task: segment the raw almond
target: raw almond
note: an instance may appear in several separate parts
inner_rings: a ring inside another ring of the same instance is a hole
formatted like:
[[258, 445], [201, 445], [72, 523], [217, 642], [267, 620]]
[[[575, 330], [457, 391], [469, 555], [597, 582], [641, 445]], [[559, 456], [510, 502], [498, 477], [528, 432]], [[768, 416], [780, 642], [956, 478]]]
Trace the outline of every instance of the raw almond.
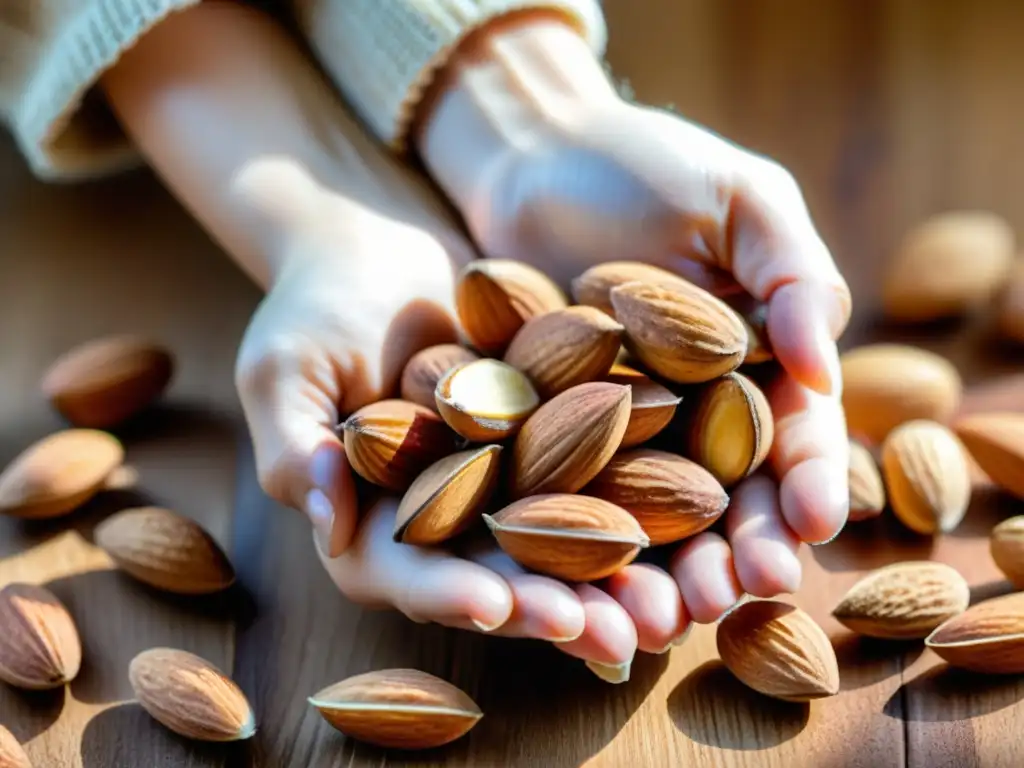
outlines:
[[965, 417], [957, 421], [954, 426], [955, 432], [967, 451], [985, 474], [996, 484], [1016, 497], [1024, 499], [1024, 414], [1009, 412], [989, 412]]
[[616, 317], [626, 331], [625, 346], [641, 363], [653, 372], [675, 383], [696, 383], [709, 381], [736, 369], [743, 361], [747, 351], [748, 341], [746, 329], [737, 314], [723, 302], [704, 290], [681, 279], [676, 283], [655, 285], [635, 282], [616, 286], [610, 294]]
[[675, 415], [681, 399], [667, 388], [627, 365], [617, 362], [612, 368], [605, 380], [613, 383], [630, 386], [631, 392], [631, 409], [628, 424], [620, 445], [622, 449], [631, 448], [642, 444], [660, 434], [671, 422]]
[[366, 480], [378, 486], [394, 491], [404, 491], [419, 474], [431, 464], [455, 450], [455, 435], [437, 413], [425, 407], [405, 401], [389, 399], [367, 405], [353, 413], [342, 425], [346, 455], [353, 469]]
[[893, 512], [909, 529], [921, 534], [948, 533], [957, 527], [964, 517], [970, 499], [971, 482], [963, 450], [955, 435], [947, 428], [935, 422], [916, 420], [900, 425], [888, 435], [882, 449], [882, 468]]
[[124, 451], [120, 441], [105, 432], [83, 429], [70, 429], [55, 433], [33, 444], [11, 462], [0, 476], [0, 513], [22, 518], [34, 519], [51, 518], [69, 513], [84, 504], [103, 488], [107, 478], [124, 460]]
[[852, 586], [831, 614], [841, 623], [856, 634], [883, 639], [922, 639], [942, 623], [967, 609], [970, 599], [970, 588], [958, 571], [945, 564], [927, 561], [906, 561], [876, 569]]
[[488, 445], [483, 447], [456, 453], [444, 458], [427, 468], [411, 485], [399, 504], [393, 540], [413, 545], [433, 545], [447, 540], [466, 530], [473, 521], [479, 519], [482, 510], [494, 493], [499, 476], [502, 447], [498, 445]]
[[604, 382], [593, 382], [576, 386], [557, 396], [540, 407], [525, 423], [517, 436], [513, 447], [511, 489], [514, 498], [546, 493], [574, 493], [582, 488], [600, 472], [619, 448], [629, 420], [631, 403], [630, 387]]
[[106, 551], [122, 571], [144, 583], [161, 590], [184, 595], [210, 594], [230, 587], [235, 582], [235, 572], [228, 558], [214, 539], [194, 520], [156, 506], [123, 510], [109, 517], [97, 526], [94, 533], [95, 543]]
[[534, 571], [572, 582], [587, 582], [602, 579], [620, 570], [634, 560], [650, 542], [636, 519], [622, 508], [601, 499], [572, 494], [542, 494], [517, 501], [493, 515], [483, 516], [502, 550], [521, 565]]
[[834, 650], [827, 636], [808, 614], [795, 606], [772, 600], [752, 600], [738, 606], [720, 621], [717, 632], [717, 646], [722, 662], [743, 684], [767, 696], [791, 702], [805, 702], [838, 694], [840, 683], [838, 665]]
[[651, 284], [674, 283], [685, 282], [682, 278], [661, 268], [641, 262], [629, 261], [614, 261], [600, 264], [590, 268], [571, 282], [571, 290], [573, 297], [578, 304], [591, 306], [611, 316], [616, 315], [610, 296], [611, 291], [618, 286], [633, 282]]
[[459, 365], [479, 359], [475, 353], [457, 344], [443, 344], [429, 347], [415, 354], [408, 362], [403, 371], [400, 387], [401, 399], [436, 410], [435, 393], [438, 382], [450, 370]]
[[587, 306], [573, 306], [533, 318], [526, 322], [510, 343], [504, 357], [505, 362], [526, 374], [542, 398], [549, 399], [573, 386], [602, 378], [609, 372], [621, 346], [622, 326], [600, 310]]
[[460, 323], [469, 342], [484, 354], [493, 355], [502, 352], [525, 322], [531, 318], [569, 306], [567, 298], [554, 282], [538, 270], [521, 262], [499, 259], [480, 259], [472, 262], [464, 268], [458, 277], [455, 294], [455, 304]]
[[12, 582], [0, 591], [0, 680], [17, 687], [32, 690], [44, 690], [63, 686], [77, 676], [81, 665], [81, 643], [75, 623], [66, 608], [51, 591], [42, 586]]
[[962, 380], [955, 367], [943, 357], [922, 349], [898, 344], [872, 344], [849, 350], [840, 357], [843, 386], [842, 401], [846, 416], [849, 434], [857, 438], [880, 444], [891, 429], [907, 421], [925, 419], [946, 424], [958, 408], [962, 394]]
[[1014, 258], [1015, 240], [1013, 228], [1000, 216], [982, 211], [952, 211], [935, 216], [909, 231], [889, 262], [882, 286], [882, 302], [884, 311], [891, 319], [907, 322], [929, 321], [963, 314], [990, 301], [1006, 280]]
[[171, 353], [161, 345], [143, 338], [127, 335], [120, 335], [90, 341], [65, 353], [49, 368], [42, 380], [42, 390], [54, 408], [76, 427], [105, 429], [118, 425], [145, 409], [162, 395], [173, 377], [174, 363]]
[[857, 440], [849, 439], [849, 470], [848, 475], [850, 502], [849, 513], [849, 521], [857, 521], [874, 517], [881, 513], [887, 503], [884, 485], [877, 462], [869, 450]]
[[758, 364], [772, 360], [774, 356], [767, 329], [768, 305], [755, 299], [749, 294], [743, 293], [723, 300], [738, 314], [746, 329], [748, 344], [744, 364]]
[[1014, 264], [1004, 290], [998, 299], [997, 318], [997, 326], [999, 330], [1006, 339], [1016, 342], [1024, 342], [1024, 258], [1018, 258]]
[[1024, 593], [1019, 592], [980, 602], [938, 627], [926, 640], [926, 645], [952, 666], [987, 674], [1015, 674], [1024, 672]]
[[246, 696], [230, 678], [205, 659], [185, 651], [168, 648], [154, 648], [138, 654], [129, 664], [129, 681], [141, 706], [156, 720], [173, 732], [190, 739], [213, 742], [227, 742], [249, 739], [256, 731], [255, 717]]
[[455, 366], [439, 380], [435, 394], [436, 408], [444, 420], [456, 433], [473, 442], [500, 441], [515, 434], [531, 414], [539, 407], [541, 400], [531, 381], [520, 371], [505, 363], [494, 359], [486, 358]]
[[27, 755], [15, 737], [9, 730], [0, 725], [0, 768], [32, 768], [31, 763]]
[[439, 747], [459, 739], [471, 730], [483, 716], [479, 707], [467, 694], [447, 681], [416, 669], [387, 669], [356, 675], [326, 688], [308, 699], [330, 725], [351, 738], [381, 747], [418, 750]]
[[1024, 515], [1020, 515], [1005, 520], [994, 527], [990, 536], [990, 551], [994, 562], [1016, 589], [1024, 589]]
[[635, 517], [654, 546], [682, 540], [706, 529], [722, 516], [729, 503], [729, 497], [713, 475], [695, 462], [667, 452], [648, 449], [636, 449], [618, 453], [581, 492], [610, 502], [624, 509]]

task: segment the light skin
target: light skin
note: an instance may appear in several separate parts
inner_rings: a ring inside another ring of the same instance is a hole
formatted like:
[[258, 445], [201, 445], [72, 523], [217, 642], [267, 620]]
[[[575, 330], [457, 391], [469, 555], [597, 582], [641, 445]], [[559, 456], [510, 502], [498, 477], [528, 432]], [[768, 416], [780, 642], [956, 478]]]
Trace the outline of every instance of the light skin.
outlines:
[[[336, 94], [284, 33], [260, 14], [235, 3], [211, 1], [171, 16], [136, 45], [105, 75], [102, 86], [121, 123], [171, 191], [266, 293], [241, 344], [236, 377], [264, 489], [277, 500], [310, 516], [321, 562], [342, 592], [357, 603], [400, 610], [411, 619], [501, 635], [549, 640], [608, 680], [624, 680], [635, 652], [662, 652], [684, 636], [691, 622], [713, 622], [745, 593], [766, 598], [800, 586], [799, 546], [831, 539], [847, 520], [846, 445], [835, 342], [849, 318], [849, 291], [815, 229], [795, 181], [782, 169], [672, 115], [621, 100], [577, 33], [557, 19], [538, 15], [494, 25], [462, 46], [417, 114], [411, 146], [464, 223], [473, 245], [419, 178], [384, 155], [343, 110]], [[334, 427], [345, 414], [394, 391], [403, 364], [418, 348], [457, 339], [452, 303], [454, 275], [474, 254], [532, 262], [562, 283], [598, 261], [628, 258], [659, 264], [721, 293], [742, 289], [768, 304], [768, 330], [783, 372], [767, 391], [778, 420], [770, 470], [735, 488], [722, 533], [704, 533], [681, 546], [664, 567], [637, 563], [598, 585], [566, 585], [519, 568], [485, 539], [454, 552], [414, 548], [391, 541], [397, 500], [384, 495], [358, 511], [353, 478]]]

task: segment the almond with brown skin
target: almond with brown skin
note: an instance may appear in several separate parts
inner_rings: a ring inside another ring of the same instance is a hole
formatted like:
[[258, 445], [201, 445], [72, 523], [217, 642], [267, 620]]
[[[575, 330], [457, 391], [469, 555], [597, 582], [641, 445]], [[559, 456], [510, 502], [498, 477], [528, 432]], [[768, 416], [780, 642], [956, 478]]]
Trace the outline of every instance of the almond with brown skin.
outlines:
[[82, 653], [79, 635], [74, 621], [66, 608], [51, 591], [42, 586], [12, 582], [0, 591], [0, 680], [17, 687], [32, 690], [44, 690], [60, 687], [74, 679], [80, 670]]
[[619, 448], [630, 417], [631, 396], [629, 387], [605, 382], [591, 382], [571, 388], [541, 406], [525, 423], [516, 438], [513, 448], [510, 488], [513, 498], [548, 493], [576, 493], [600, 472]]
[[939, 626], [926, 640], [926, 645], [952, 666], [986, 674], [1016, 674], [1024, 672], [1024, 593], [1018, 592], [978, 603]]
[[0, 768], [33, 768], [27, 755], [15, 737], [7, 728], [0, 726]]
[[455, 366], [441, 378], [435, 392], [436, 408], [444, 420], [456, 433], [473, 442], [500, 441], [515, 434], [527, 419], [540, 405], [541, 399], [531, 382], [524, 373], [498, 360], [485, 358]]
[[768, 305], [757, 300], [749, 294], [743, 293], [723, 299], [739, 316], [747, 331], [748, 346], [744, 361], [746, 365], [758, 364], [772, 360], [774, 356], [767, 329]]
[[610, 502], [624, 509], [635, 517], [654, 546], [675, 542], [703, 531], [721, 517], [729, 503], [728, 495], [711, 473], [692, 461], [668, 452], [648, 449], [636, 449], [618, 453], [581, 492]]
[[954, 426], [955, 432], [967, 451], [985, 474], [996, 484], [1014, 496], [1024, 499], [1024, 414], [1011, 412], [989, 412], [967, 416], [957, 421]]
[[848, 476], [850, 500], [849, 521], [860, 521], [880, 515], [886, 504], [886, 497], [884, 485], [877, 462], [869, 450], [857, 440], [849, 439], [849, 469]]
[[403, 400], [436, 410], [435, 393], [439, 381], [449, 371], [456, 366], [479, 359], [475, 353], [457, 344], [442, 344], [429, 347], [412, 356], [404, 368], [400, 385], [400, 393]]
[[994, 562], [1016, 589], [1024, 589], [1024, 515], [1019, 515], [1003, 521], [992, 529], [990, 537], [990, 551]]
[[628, 426], [620, 444], [621, 449], [631, 448], [642, 444], [660, 434], [671, 422], [682, 399], [664, 386], [654, 381], [641, 372], [622, 363], [616, 363], [605, 378], [608, 382], [629, 386], [631, 390], [631, 408]]
[[594, 307], [608, 315], [614, 316], [615, 312], [610, 295], [612, 290], [618, 286], [633, 282], [656, 284], [685, 282], [683, 278], [654, 265], [633, 261], [612, 261], [593, 266], [572, 281], [571, 290], [573, 297], [578, 304]]

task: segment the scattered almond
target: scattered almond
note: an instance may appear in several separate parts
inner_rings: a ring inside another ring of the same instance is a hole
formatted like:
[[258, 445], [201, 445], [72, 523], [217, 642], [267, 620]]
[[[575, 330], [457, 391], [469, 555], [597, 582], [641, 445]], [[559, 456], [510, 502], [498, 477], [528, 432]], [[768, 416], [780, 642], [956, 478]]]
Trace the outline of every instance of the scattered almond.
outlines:
[[494, 359], [485, 358], [455, 366], [439, 380], [435, 394], [436, 408], [444, 420], [456, 433], [473, 442], [500, 441], [515, 434], [531, 414], [539, 407], [541, 400], [533, 385], [524, 373], [505, 363]]
[[629, 386], [631, 390], [631, 409], [628, 424], [620, 445], [621, 449], [631, 448], [642, 444], [658, 435], [670, 424], [682, 399], [662, 385], [652, 380], [644, 374], [622, 363], [616, 363], [605, 378], [609, 382]]
[[926, 645], [952, 666], [987, 674], [1015, 674], [1024, 672], [1024, 593], [1018, 592], [978, 603], [939, 626], [926, 640]]
[[752, 600], [738, 606], [722, 619], [717, 629], [717, 646], [722, 662], [743, 684], [765, 695], [786, 701], [801, 702], [832, 696], [838, 693], [840, 684], [838, 665], [834, 650], [827, 636], [808, 614], [794, 606], [774, 600]]
[[869, 450], [857, 440], [849, 439], [849, 470], [848, 477], [850, 498], [849, 521], [859, 521], [880, 515], [886, 504], [886, 497], [884, 485], [877, 462]]
[[233, 681], [208, 661], [185, 651], [168, 648], [154, 648], [140, 653], [130, 662], [129, 681], [141, 706], [156, 720], [170, 730], [189, 739], [212, 742], [227, 742], [249, 739], [256, 731], [255, 717], [246, 696]]
[[1024, 499], [1024, 414], [1009, 412], [988, 412], [964, 417], [954, 424], [955, 432], [967, 451], [985, 474], [996, 484], [1016, 497]]
[[659, 267], [637, 261], [614, 261], [595, 265], [573, 280], [571, 286], [572, 295], [578, 304], [594, 307], [608, 315], [614, 316], [615, 312], [610, 295], [612, 290], [621, 285], [634, 282], [649, 284], [677, 283], [686, 281], [682, 278]]
[[479, 707], [466, 693], [444, 680], [416, 669], [387, 669], [356, 675], [326, 688], [310, 698], [310, 702], [330, 725], [350, 738], [381, 747], [417, 750], [439, 747], [459, 739], [471, 730], [483, 716]]
[[229, 560], [217, 542], [194, 520], [156, 506], [123, 510], [107, 518], [96, 527], [94, 534], [96, 544], [106, 551], [122, 571], [144, 583], [161, 590], [184, 595], [210, 594], [230, 587], [235, 582], [235, 572]]
[[994, 527], [990, 536], [990, 551], [994, 562], [1016, 589], [1024, 589], [1024, 515], [1019, 515], [1003, 521]]
[[80, 638], [75, 623], [66, 608], [51, 591], [42, 586], [12, 582], [0, 591], [0, 680], [17, 687], [32, 690], [42, 690], [60, 687], [74, 679], [78, 675], [82, 654]]
[[641, 550], [651, 543], [636, 519], [622, 508], [601, 499], [572, 494], [542, 494], [517, 501], [493, 515], [483, 515], [502, 550], [521, 565], [534, 571], [572, 582], [587, 582], [602, 579], [620, 570], [634, 560]]
[[0, 768], [32, 768], [31, 762], [24, 750], [15, 737], [7, 728], [0, 726]]
[[1000, 332], [1006, 339], [1016, 342], [1024, 342], [1024, 258], [1018, 258], [1013, 265], [1007, 284], [998, 301], [997, 314], [997, 325]]
[[436, 410], [435, 393], [439, 381], [449, 371], [456, 366], [479, 359], [475, 353], [457, 344], [442, 344], [429, 347], [420, 351], [409, 360], [403, 371], [400, 386], [401, 399]]

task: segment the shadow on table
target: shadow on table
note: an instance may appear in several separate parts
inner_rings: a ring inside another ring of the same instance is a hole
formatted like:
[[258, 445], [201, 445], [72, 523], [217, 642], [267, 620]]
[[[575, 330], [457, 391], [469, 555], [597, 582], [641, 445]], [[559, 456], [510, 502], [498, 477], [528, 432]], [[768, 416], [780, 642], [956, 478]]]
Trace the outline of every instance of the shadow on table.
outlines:
[[47, 691], [30, 691], [22, 690], [6, 685], [0, 685], [0, 723], [9, 729], [20, 744], [25, 744], [48, 730], [59, 717], [64, 708], [66, 692], [64, 688]]
[[906, 682], [892, 695], [883, 708], [883, 712], [890, 717], [919, 722], [956, 722], [993, 713], [1014, 705], [1024, 698], [1024, 681], [1014, 677], [985, 676], [943, 665], [939, 667], [927, 670], [915, 678]]
[[851, 633], [845, 633], [832, 640], [840, 670], [841, 691], [850, 691], [870, 686], [893, 677], [899, 677], [902, 671], [916, 660], [924, 650], [920, 641], [910, 642], [889, 641], [859, 636]]
[[934, 545], [933, 538], [916, 534], [907, 528], [888, 509], [876, 518], [848, 523], [837, 539], [828, 545], [811, 548], [812, 557], [828, 572], [867, 571], [893, 563], [909, 560], [926, 560], [930, 558]]

